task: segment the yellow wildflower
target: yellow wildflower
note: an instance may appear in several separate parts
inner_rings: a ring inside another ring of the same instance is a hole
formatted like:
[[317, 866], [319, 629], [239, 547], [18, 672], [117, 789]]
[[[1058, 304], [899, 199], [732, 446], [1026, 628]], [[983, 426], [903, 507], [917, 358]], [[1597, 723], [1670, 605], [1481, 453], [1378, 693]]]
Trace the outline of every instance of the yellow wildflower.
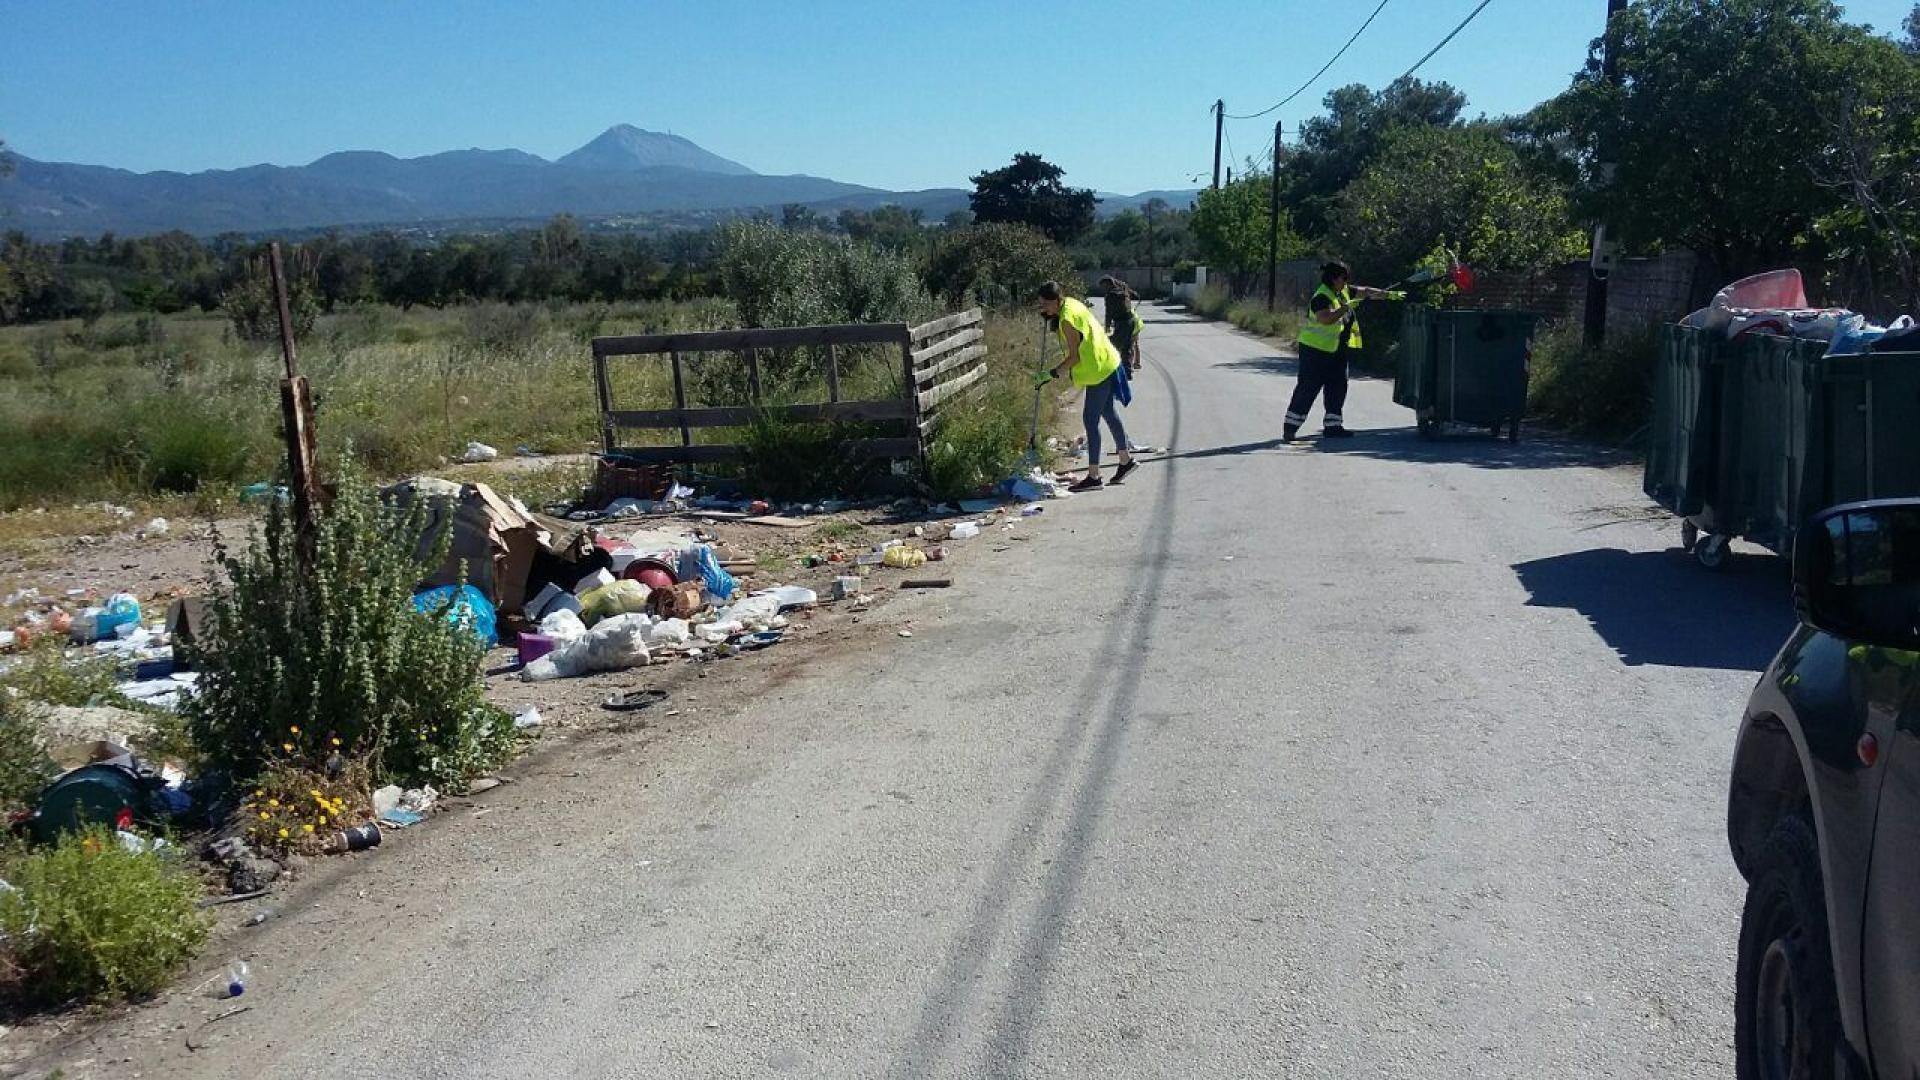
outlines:
[[293, 744], [289, 742], [290, 743], [283, 743], [283, 751], [290, 753], [294, 750]]
[[269, 806], [277, 809], [280, 805], [279, 799], [275, 798], [269, 800]]
[[259, 815], [260, 820], [267, 820], [270, 816], [268, 813], [263, 811]]
[[307, 824], [303, 826], [304, 832], [309, 833], [314, 832], [314, 826], [311, 824]]
[[296, 735], [300, 734], [300, 728], [296, 725], [292, 725], [289, 730], [292, 734]]
[[282, 828], [278, 830], [278, 838], [285, 839], [289, 837], [288, 829]]

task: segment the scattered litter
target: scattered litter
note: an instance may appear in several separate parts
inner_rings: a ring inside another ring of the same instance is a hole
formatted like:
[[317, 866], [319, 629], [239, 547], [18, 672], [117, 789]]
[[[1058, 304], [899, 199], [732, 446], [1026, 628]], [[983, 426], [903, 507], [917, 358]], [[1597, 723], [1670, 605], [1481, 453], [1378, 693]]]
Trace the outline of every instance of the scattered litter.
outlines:
[[492, 446], [476, 441], [468, 443], [460, 459], [464, 463], [473, 464], [495, 461], [499, 456], [499, 451]]
[[602, 707], [610, 711], [640, 711], [667, 700], [669, 695], [666, 691], [655, 688], [627, 691], [616, 691], [607, 698]]
[[901, 583], [900, 588], [905, 589], [942, 589], [951, 587], [953, 581], [949, 578], [941, 578], [937, 579], [922, 579], [908, 580]]
[[379, 846], [382, 836], [378, 826], [371, 822], [335, 834], [331, 848], [335, 852], [357, 852]]
[[646, 615], [629, 613], [617, 615], [600, 621], [583, 637], [571, 639], [557, 645], [553, 652], [536, 660], [523, 669], [522, 678], [527, 681], [543, 681], [604, 671], [621, 670], [647, 664], [650, 659], [645, 636], [651, 624]]
[[911, 638], [914, 636], [911, 630], [902, 629], [898, 632], [898, 636], [902, 638]]
[[424, 819], [424, 815], [417, 811], [396, 807], [385, 812], [377, 817], [381, 825], [396, 829], [402, 829], [417, 824]]
[[749, 516], [738, 519], [741, 524], [776, 527], [789, 529], [806, 527], [812, 524], [809, 520], [779, 515], [762, 514], [753, 516]]
[[163, 517], [155, 517], [148, 522], [140, 532], [141, 538], [151, 538], [162, 537], [168, 534], [170, 527], [168, 520]]
[[486, 646], [491, 647], [497, 644], [497, 615], [493, 603], [474, 585], [446, 585], [420, 592], [413, 597], [415, 610], [428, 615], [439, 615], [455, 625], [466, 629]]
[[615, 575], [607, 569], [597, 569], [581, 578], [575, 585], [572, 591], [578, 597], [615, 583], [616, 579]]
[[469, 786], [466, 793], [470, 796], [480, 794], [501, 786], [500, 779], [492, 777], [483, 777], [475, 779]]
[[382, 816], [399, 807], [404, 791], [397, 785], [388, 785], [377, 790], [372, 793], [372, 807], [376, 817]]
[[[928, 560], [926, 552], [920, 549], [901, 546], [888, 548], [883, 554], [882, 559], [885, 566], [898, 569], [911, 569], [924, 565]], [[973, 533], [977, 535], [977, 527]]]
[[814, 606], [818, 601], [818, 595], [814, 590], [798, 586], [781, 585], [756, 593], [755, 596], [770, 595], [777, 599], [779, 610], [784, 611], [795, 608]]
[[425, 785], [420, 788], [407, 790], [403, 795], [400, 802], [402, 808], [421, 814], [429, 812], [439, 799], [439, 792], [430, 785]]
[[629, 518], [643, 516], [647, 511], [647, 506], [637, 499], [629, 497], [623, 497], [612, 501], [604, 508], [603, 516], [611, 518]]
[[951, 540], [964, 540], [976, 537], [980, 534], [980, 526], [975, 522], [970, 521], [960, 523], [954, 526], [951, 533]]
[[526, 730], [544, 725], [544, 720], [538, 708], [530, 706], [514, 717], [513, 723], [516, 730]]
[[999, 504], [997, 500], [987, 499], [974, 499], [972, 500], [962, 500], [957, 504], [963, 513], [972, 514], [991, 513]]
[[1022, 518], [1029, 518], [1037, 516], [1044, 512], [1044, 506], [1036, 503], [1027, 505], [1022, 507], [1020, 513]]
[[844, 575], [835, 578], [832, 596], [835, 601], [842, 601], [851, 599], [859, 595], [861, 590], [861, 580], [858, 576]]
[[245, 993], [250, 971], [248, 963], [243, 960], [236, 960], [228, 967], [225, 996], [229, 998], [239, 997]]
[[262, 925], [276, 914], [272, 909], [266, 909], [253, 913], [241, 924], [246, 927], [256, 927]]

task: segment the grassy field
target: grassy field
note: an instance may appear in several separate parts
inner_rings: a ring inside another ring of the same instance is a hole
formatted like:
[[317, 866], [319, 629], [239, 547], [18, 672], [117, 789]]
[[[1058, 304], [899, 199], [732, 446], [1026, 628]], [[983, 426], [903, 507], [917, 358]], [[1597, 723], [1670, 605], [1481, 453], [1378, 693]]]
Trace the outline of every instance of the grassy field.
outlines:
[[[238, 340], [224, 316], [184, 314], [173, 316], [128, 316], [0, 329], [0, 513], [43, 507], [65, 511], [98, 500], [163, 507], [224, 501], [243, 485], [268, 478], [279, 460], [278, 344]], [[362, 307], [323, 316], [300, 348], [301, 370], [313, 381], [322, 458], [350, 453], [378, 477], [444, 467], [471, 439], [510, 455], [523, 446], [542, 453], [583, 452], [599, 446], [589, 341], [597, 335], [728, 328], [736, 319], [725, 300], [682, 303], [472, 305], [445, 309]], [[944, 432], [929, 478], [936, 488], [959, 490], [1008, 464], [1025, 442], [1023, 392], [1014, 387], [1033, 364], [1030, 328], [992, 321], [988, 333], [995, 378], [979, 398], [1004, 417], [961, 415]], [[807, 444], [863, 432], [760, 423], [752, 428], [696, 431], [696, 442], [745, 442], [765, 469], [782, 463], [792, 475], [764, 478], [774, 487], [832, 486], [833, 478], [807, 474]], [[800, 353], [761, 356], [763, 398], [768, 404], [826, 400], [824, 357]], [[842, 348], [838, 355], [843, 398], [889, 398], [901, 392], [897, 350]], [[686, 356], [686, 391], [690, 405], [738, 404], [746, 400], [746, 371], [737, 356]], [[610, 364], [615, 405], [632, 410], [672, 404], [671, 368], [659, 359], [635, 357]], [[673, 441], [676, 432], [634, 433], [633, 443]]]

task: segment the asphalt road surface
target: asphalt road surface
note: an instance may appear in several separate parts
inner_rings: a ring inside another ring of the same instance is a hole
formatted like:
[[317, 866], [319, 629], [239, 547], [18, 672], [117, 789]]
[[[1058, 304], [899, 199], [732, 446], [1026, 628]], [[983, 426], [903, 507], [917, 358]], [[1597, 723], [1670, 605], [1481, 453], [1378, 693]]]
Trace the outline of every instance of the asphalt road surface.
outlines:
[[913, 620], [913, 638], [878, 629], [860, 646], [810, 658], [727, 718], [518, 792], [518, 815], [450, 825], [315, 902], [262, 942], [254, 1012], [208, 1029], [206, 1050], [181, 1050], [179, 1024], [218, 1012], [216, 1004], [172, 1002], [119, 1026], [72, 1075], [145, 1069], [148, 1076], [443, 1077], [1698, 1077], [1731, 1075], [1731, 984], [1740, 887], [1723, 843], [1726, 769], [1743, 698], [1791, 625], [1783, 568], [1755, 554], [1712, 576], [1673, 550], [1676, 527], [1651, 518], [1634, 469], [1584, 446], [1531, 435], [1516, 445], [1469, 433], [1425, 442], [1381, 381], [1357, 381], [1346, 415], [1361, 436], [1343, 444], [1277, 443], [1294, 362], [1230, 328], [1152, 309], [1129, 424], [1136, 441], [1167, 449], [1119, 488], [1050, 504], [1022, 543], [985, 536], [964, 554], [960, 585], [879, 616]]

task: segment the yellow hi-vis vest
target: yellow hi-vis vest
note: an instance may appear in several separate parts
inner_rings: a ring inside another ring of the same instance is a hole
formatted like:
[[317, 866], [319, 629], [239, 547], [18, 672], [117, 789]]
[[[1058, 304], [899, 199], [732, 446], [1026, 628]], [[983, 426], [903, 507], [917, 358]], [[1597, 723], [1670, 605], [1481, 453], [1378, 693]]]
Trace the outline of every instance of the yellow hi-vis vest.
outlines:
[[1071, 325], [1080, 336], [1079, 353], [1070, 372], [1073, 385], [1080, 387], [1096, 386], [1106, 381], [1120, 365], [1121, 359], [1104, 329], [1084, 303], [1071, 297], [1062, 297], [1058, 334], [1064, 346], [1067, 341], [1066, 328]]
[[[1299, 331], [1299, 344], [1330, 354], [1338, 352], [1341, 335], [1346, 328], [1344, 320], [1329, 324], [1319, 323], [1310, 312], [1308, 320]], [[1315, 300], [1323, 295], [1329, 298], [1336, 308], [1352, 303], [1353, 298], [1350, 290], [1344, 288], [1337, 293], [1325, 284], [1321, 284], [1314, 293]], [[1362, 340], [1356, 316], [1352, 322], [1347, 341], [1350, 348], [1356, 350], [1362, 347]]]

